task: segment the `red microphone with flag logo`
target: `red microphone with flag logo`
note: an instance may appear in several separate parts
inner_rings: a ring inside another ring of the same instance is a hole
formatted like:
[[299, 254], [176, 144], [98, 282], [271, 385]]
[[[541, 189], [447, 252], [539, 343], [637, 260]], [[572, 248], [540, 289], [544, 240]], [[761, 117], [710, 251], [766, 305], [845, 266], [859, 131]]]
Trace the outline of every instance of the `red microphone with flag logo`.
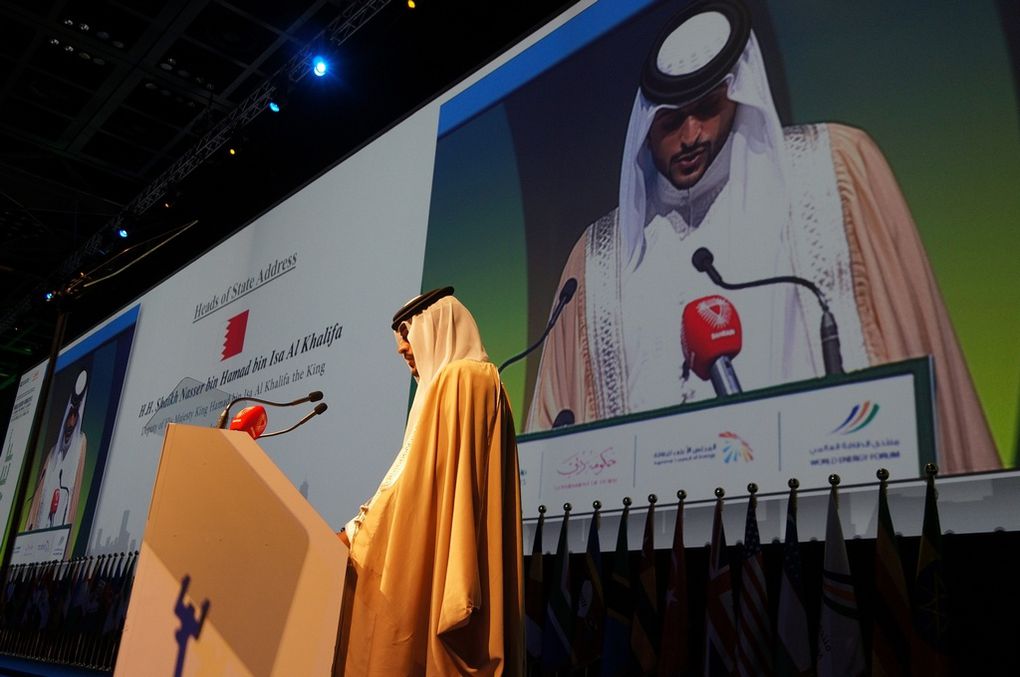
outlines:
[[739, 316], [730, 301], [718, 294], [694, 300], [687, 304], [682, 311], [681, 345], [687, 366], [702, 380], [711, 380], [718, 396], [742, 392], [730, 362], [740, 351], [742, 346], [742, 329]]
[[232, 430], [242, 430], [249, 433], [253, 439], [258, 439], [266, 429], [268, 420], [267, 414], [265, 409], [261, 404], [241, 409], [235, 416], [228, 427]]
[[53, 491], [49, 513], [49, 517], [51, 521], [56, 514], [59, 507], [60, 499], [60, 489], [58, 488]]

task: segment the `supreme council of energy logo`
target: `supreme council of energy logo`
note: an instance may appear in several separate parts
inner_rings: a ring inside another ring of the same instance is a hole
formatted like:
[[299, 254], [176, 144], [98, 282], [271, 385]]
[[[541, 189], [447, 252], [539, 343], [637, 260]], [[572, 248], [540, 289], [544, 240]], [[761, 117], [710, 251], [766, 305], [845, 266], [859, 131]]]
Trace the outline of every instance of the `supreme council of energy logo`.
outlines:
[[748, 462], [753, 460], [753, 451], [748, 443], [735, 433], [727, 431], [719, 434], [719, 436], [723, 441], [723, 445], [722, 452], [724, 463], [729, 463], [741, 460]]

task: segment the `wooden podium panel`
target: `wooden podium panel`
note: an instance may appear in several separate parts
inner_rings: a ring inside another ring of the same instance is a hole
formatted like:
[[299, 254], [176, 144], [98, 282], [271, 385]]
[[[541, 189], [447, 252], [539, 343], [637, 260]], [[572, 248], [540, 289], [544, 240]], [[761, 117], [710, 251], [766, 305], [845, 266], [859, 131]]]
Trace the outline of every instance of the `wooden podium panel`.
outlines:
[[169, 675], [330, 675], [335, 651], [347, 552], [335, 533], [247, 433], [172, 424], [167, 429], [116, 668], [116, 675], [164, 674]]

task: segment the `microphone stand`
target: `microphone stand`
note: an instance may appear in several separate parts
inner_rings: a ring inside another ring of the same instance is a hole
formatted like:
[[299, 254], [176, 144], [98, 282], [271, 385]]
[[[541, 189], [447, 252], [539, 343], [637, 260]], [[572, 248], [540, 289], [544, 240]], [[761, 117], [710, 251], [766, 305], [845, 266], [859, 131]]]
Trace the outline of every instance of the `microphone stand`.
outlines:
[[500, 374], [506, 367], [523, 358], [542, 344], [554, 325], [562, 307], [561, 305], [557, 312], [537, 341], [524, 350], [508, 359], [497, 369]]
[[258, 439], [264, 439], [284, 434], [290, 432], [295, 429], [304, 424], [312, 418], [325, 412], [328, 407], [326, 403], [321, 403], [296, 423], [290, 427], [286, 429], [260, 435]]
[[294, 406], [309, 401], [317, 401], [321, 400], [323, 396], [321, 391], [313, 391], [308, 395], [289, 402], [282, 403], [253, 397], [242, 397], [236, 398], [230, 401], [227, 406], [220, 414], [217, 421], [216, 427], [222, 430], [226, 428], [230, 409], [236, 404], [243, 401], [248, 401], [276, 407], [285, 407]]
[[778, 276], [742, 283], [726, 283], [714, 267], [714, 257], [708, 249], [703, 247], [696, 250], [692, 258], [692, 263], [699, 272], [705, 272], [716, 285], [728, 290], [738, 290], [775, 284], [789, 283], [806, 287], [815, 295], [822, 309], [820, 336], [824, 368], [826, 375], [844, 374], [837, 324], [822, 291], [812, 281], [799, 277], [790, 275]]
[[0, 581], [6, 580], [9, 572], [10, 563], [24, 510], [30, 475], [36, 459], [37, 445], [40, 437], [56, 364], [65, 336], [70, 313], [68, 300], [79, 298], [84, 289], [114, 277], [194, 226], [198, 221], [194, 220], [189, 223], [178, 227], [156, 244], [114, 272], [97, 279], [91, 279], [92, 274], [133, 249], [150, 243], [159, 237], [150, 239], [126, 249], [87, 273], [81, 273], [55, 292], [53, 298], [57, 312], [55, 327], [43, 379], [40, 384], [36, 408], [31, 425], [9, 519], [10, 530], [7, 538], [3, 543], [3, 551], [0, 560]]
[[710, 380], [716, 392], [716, 396], [726, 396], [741, 393], [742, 389], [732, 365], [731, 359], [726, 356], [721, 356], [711, 365], [709, 370]]
[[501, 364], [498, 369], [499, 374], [508, 366], [521, 359], [526, 356], [544, 342], [551, 330], [555, 325], [564, 307], [569, 303], [577, 289], [577, 280], [572, 277], [565, 282], [561, 290], [558, 302], [556, 307], [550, 318], [544, 331], [537, 341], [524, 350], [508, 359]]

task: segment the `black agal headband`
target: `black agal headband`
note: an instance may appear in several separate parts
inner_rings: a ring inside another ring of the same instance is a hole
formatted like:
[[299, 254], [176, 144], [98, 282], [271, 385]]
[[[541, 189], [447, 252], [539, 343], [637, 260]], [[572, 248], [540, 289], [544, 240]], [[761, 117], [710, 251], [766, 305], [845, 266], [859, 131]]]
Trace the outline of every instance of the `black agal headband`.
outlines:
[[731, 70], [743, 52], [750, 34], [751, 20], [749, 10], [738, 0], [707, 0], [689, 6], [674, 16], [656, 38], [642, 71], [641, 90], [646, 99], [655, 104], [681, 105], [696, 100], [716, 87]]
[[455, 289], [451, 286], [441, 288], [433, 289], [414, 298], [407, 303], [394, 314], [392, 326], [393, 331], [397, 331], [400, 324], [405, 321], [422, 312], [430, 306], [442, 298], [453, 294]]

